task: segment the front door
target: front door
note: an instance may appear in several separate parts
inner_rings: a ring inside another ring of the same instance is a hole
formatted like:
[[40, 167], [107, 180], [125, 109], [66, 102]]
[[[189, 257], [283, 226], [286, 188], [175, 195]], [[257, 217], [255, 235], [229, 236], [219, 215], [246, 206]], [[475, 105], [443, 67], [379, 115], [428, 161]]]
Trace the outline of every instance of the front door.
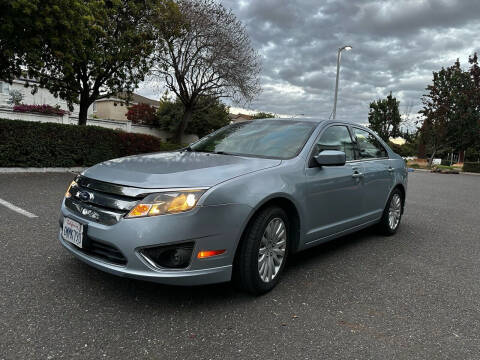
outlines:
[[355, 162], [355, 148], [348, 127], [343, 125], [332, 125], [324, 130], [319, 138], [312, 154], [313, 156], [324, 150], [336, 150], [345, 152], [347, 163], [342, 166], [326, 166], [318, 167], [311, 161], [306, 170], [306, 176], [307, 182], [305, 198], [307, 212], [306, 227], [307, 231], [306, 238], [306, 243], [318, 243], [357, 225], [362, 216], [363, 200], [362, 190], [363, 184], [363, 166], [361, 162]]
[[364, 168], [364, 192], [365, 196], [364, 207], [364, 211], [369, 221], [377, 220], [381, 217], [393, 183], [393, 175], [389, 160], [387, 151], [374, 135], [368, 131], [359, 128], [353, 127], [353, 133], [357, 143], [358, 151], [358, 156], [362, 163]]

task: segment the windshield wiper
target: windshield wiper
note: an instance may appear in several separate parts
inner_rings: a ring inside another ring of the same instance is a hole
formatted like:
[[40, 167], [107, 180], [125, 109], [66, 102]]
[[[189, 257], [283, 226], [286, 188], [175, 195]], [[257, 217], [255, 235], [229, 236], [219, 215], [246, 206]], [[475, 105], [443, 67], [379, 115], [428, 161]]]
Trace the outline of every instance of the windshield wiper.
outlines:
[[185, 150], [183, 151], [192, 152], [207, 153], [211, 153], [223, 155], [237, 155], [235, 154], [223, 151], [219, 151], [201, 150], [194, 149], [190, 146], [188, 146], [182, 150]]
[[184, 147], [184, 151], [190, 152], [207, 153], [215, 153], [212, 151], [204, 150], [200, 150], [194, 149], [190, 146], [189, 146], [185, 148]]
[[241, 156], [241, 155], [234, 153], [227, 152], [223, 151], [216, 151], [213, 153], [217, 154], [226, 155], [237, 156]]

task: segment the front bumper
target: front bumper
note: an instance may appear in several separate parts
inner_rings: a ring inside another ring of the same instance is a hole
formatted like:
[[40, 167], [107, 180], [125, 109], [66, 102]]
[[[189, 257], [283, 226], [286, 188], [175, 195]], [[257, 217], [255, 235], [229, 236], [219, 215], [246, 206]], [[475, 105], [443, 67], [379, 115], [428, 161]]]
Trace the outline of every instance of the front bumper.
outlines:
[[[66, 216], [86, 225], [87, 236], [95, 241], [114, 247], [120, 251], [126, 260], [126, 265], [119, 265], [85, 252], [63, 239], [60, 230], [57, 238], [65, 248], [79, 259], [96, 268], [115, 275], [173, 285], [198, 285], [230, 281], [235, 250], [241, 236], [242, 230], [251, 208], [245, 205], [233, 204], [200, 207], [188, 212], [177, 214], [143, 218], [123, 219], [113, 225], [106, 225], [100, 224], [78, 215], [67, 208], [63, 204], [61, 209], [60, 224]], [[184, 269], [172, 269], [153, 267], [138, 252], [145, 247], [177, 244], [184, 242], [194, 242], [192, 257], [189, 266]], [[195, 256], [202, 250], [218, 250], [225, 249], [225, 253], [211, 258], [199, 259]]]

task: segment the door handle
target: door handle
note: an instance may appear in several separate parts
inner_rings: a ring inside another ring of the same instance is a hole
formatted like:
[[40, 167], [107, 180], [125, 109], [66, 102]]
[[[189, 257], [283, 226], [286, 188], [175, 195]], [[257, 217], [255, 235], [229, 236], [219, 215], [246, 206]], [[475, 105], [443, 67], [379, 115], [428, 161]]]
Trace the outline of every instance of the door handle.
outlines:
[[354, 170], [354, 173], [352, 175], [353, 178], [359, 178], [363, 177], [364, 174], [358, 171], [359, 170]]
[[389, 167], [388, 170], [388, 172], [392, 173], [392, 171], [393, 173], [395, 169], [391, 167]]

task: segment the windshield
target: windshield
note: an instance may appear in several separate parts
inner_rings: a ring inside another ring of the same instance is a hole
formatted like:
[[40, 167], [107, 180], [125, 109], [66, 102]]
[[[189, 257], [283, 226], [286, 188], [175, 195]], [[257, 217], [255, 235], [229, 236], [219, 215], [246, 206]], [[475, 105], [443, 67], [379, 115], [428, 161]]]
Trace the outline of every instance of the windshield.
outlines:
[[203, 138], [194, 144], [189, 148], [193, 151], [223, 153], [228, 154], [284, 159], [296, 156], [300, 151], [306, 142], [316, 125], [315, 123], [303, 121], [285, 120], [254, 120], [229, 125]]

